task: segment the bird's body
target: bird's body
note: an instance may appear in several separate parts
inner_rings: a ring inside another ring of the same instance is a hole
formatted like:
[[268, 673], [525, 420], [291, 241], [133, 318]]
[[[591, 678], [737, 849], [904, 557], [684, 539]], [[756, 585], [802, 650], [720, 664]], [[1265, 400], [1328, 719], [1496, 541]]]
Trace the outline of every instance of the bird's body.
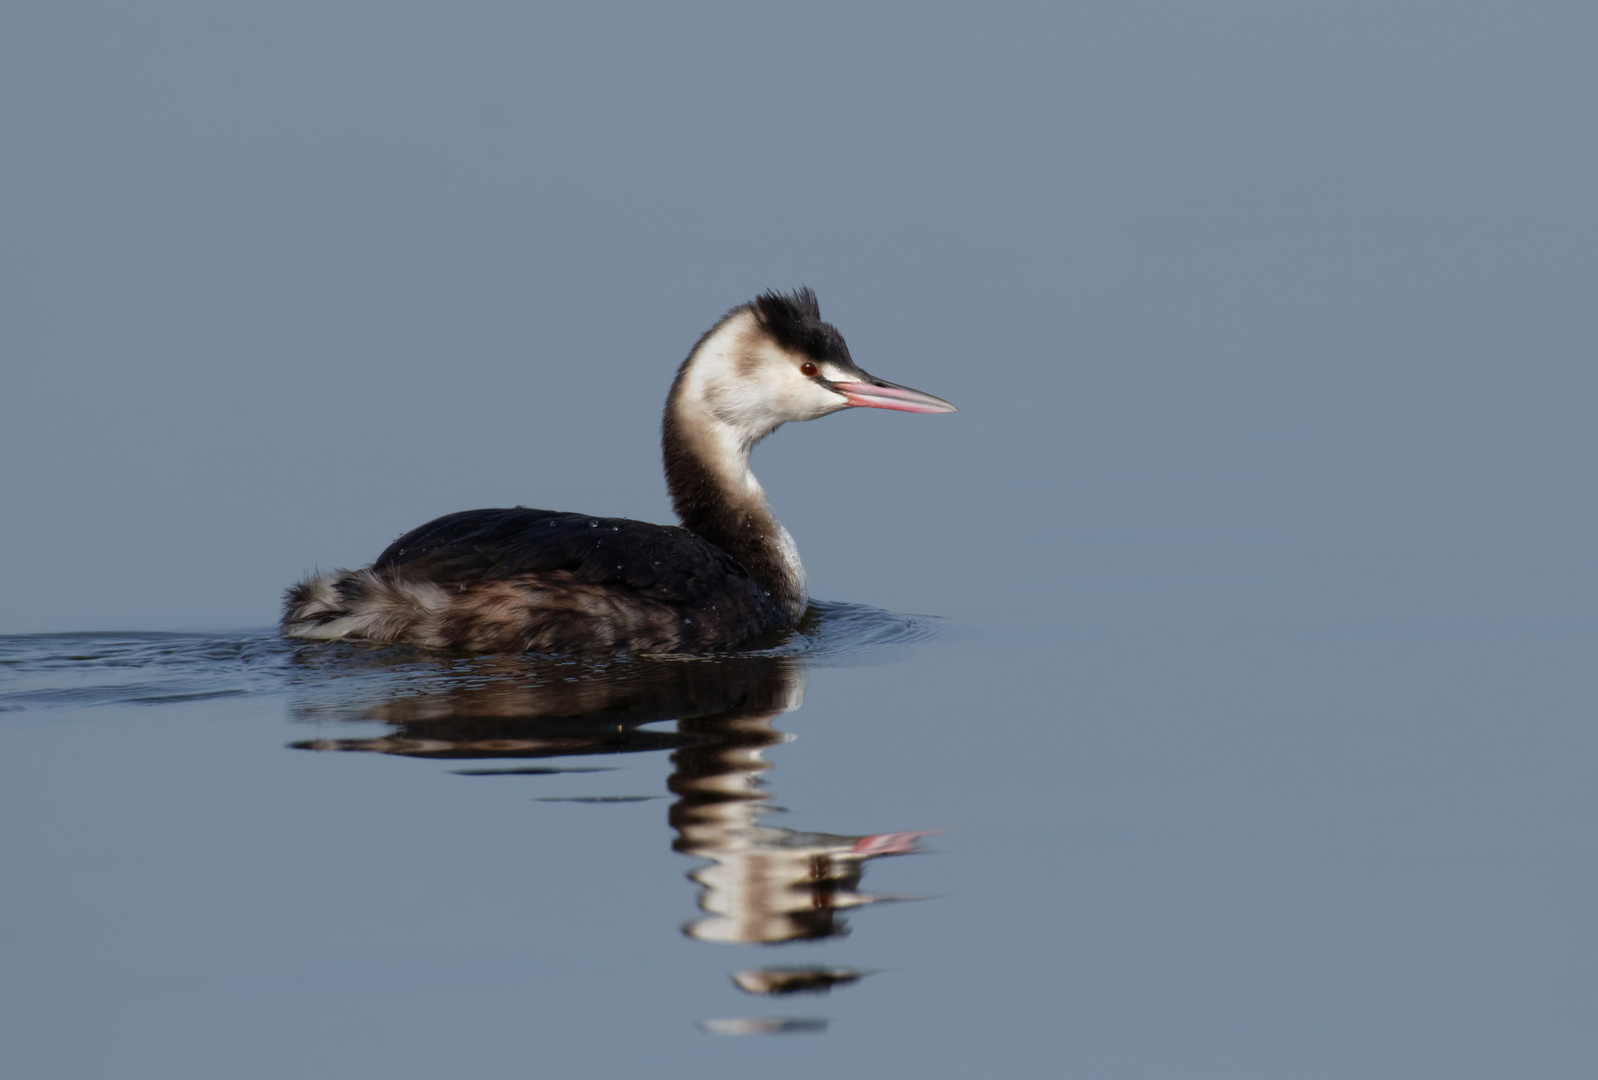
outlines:
[[314, 638], [350, 638], [487, 652], [608, 652], [613, 653], [710, 652], [730, 650], [792, 625], [793, 620], [734, 558], [684, 528], [524, 508], [465, 511], [432, 521], [395, 541], [370, 568], [352, 573], [318, 576], [290, 590], [285, 634]]
[[796, 625], [807, 605], [804, 572], [792, 539], [776, 519], [747, 463], [752, 447], [784, 421], [811, 419], [855, 404], [917, 412], [954, 411], [942, 400], [872, 378], [855, 366], [839, 333], [820, 319], [813, 293], [803, 290], [790, 296], [770, 294], [734, 309], [703, 337], [680, 368], [667, 402], [662, 437], [667, 484], [682, 527], [523, 508], [479, 510], [446, 515], [400, 537], [367, 569], [316, 574], [287, 591], [282, 634], [321, 641], [344, 638], [470, 651], [628, 654], [725, 651], [756, 645]]

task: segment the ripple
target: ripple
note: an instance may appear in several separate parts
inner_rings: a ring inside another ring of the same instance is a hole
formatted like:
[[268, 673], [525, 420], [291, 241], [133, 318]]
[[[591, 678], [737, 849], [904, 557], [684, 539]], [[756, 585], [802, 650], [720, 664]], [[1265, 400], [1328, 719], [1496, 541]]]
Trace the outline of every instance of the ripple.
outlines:
[[866, 605], [818, 600], [812, 604], [800, 626], [785, 643], [763, 654], [797, 656], [810, 663], [831, 666], [868, 665], [890, 662], [914, 647], [938, 638], [942, 633], [942, 620], [932, 616], [902, 615]]
[[0, 712], [110, 704], [151, 705], [268, 693], [281, 687], [294, 647], [268, 631], [222, 635], [150, 633], [78, 633], [0, 637]]
[[[337, 712], [343, 699], [369, 699], [376, 682], [390, 694], [404, 693], [409, 684], [420, 693], [440, 676], [486, 684], [511, 679], [577, 683], [628, 678], [639, 662], [629, 658], [599, 660], [559, 657], [461, 655], [438, 653], [407, 646], [376, 646], [355, 642], [310, 643], [281, 639], [271, 630], [214, 635], [142, 632], [101, 632], [0, 636], [0, 713], [105, 705], [158, 705], [307, 691], [313, 687], [323, 706]], [[912, 648], [942, 635], [942, 623], [934, 617], [900, 615], [863, 604], [815, 601], [798, 629], [773, 648], [705, 658], [682, 656], [668, 658], [680, 662], [712, 662], [730, 657], [783, 657], [818, 666], [874, 665], [898, 660]]]

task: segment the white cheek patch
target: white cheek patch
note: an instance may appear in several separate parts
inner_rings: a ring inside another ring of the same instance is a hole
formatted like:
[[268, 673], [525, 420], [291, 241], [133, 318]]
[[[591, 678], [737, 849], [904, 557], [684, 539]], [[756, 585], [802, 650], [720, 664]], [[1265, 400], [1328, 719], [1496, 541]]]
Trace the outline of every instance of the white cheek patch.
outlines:
[[724, 422], [734, 427], [750, 443], [757, 441], [779, 424], [793, 418], [790, 399], [793, 389], [780, 378], [780, 372], [766, 366], [738, 378], [707, 388], [707, 398], [717, 416]]
[[752, 314], [746, 312], [732, 319], [699, 347], [682, 388], [682, 404], [691, 408], [696, 404], [733, 434], [735, 442], [747, 450], [783, 423], [815, 419], [849, 407], [844, 397], [801, 370], [805, 364], [816, 363], [821, 376], [828, 381], [852, 381], [860, 375], [833, 362], [818, 362], [780, 347], [760, 330]]
[[830, 390], [811, 380], [805, 379], [802, 396], [803, 408], [796, 413], [794, 420], [813, 419], [847, 407], [847, 401], [836, 391]]

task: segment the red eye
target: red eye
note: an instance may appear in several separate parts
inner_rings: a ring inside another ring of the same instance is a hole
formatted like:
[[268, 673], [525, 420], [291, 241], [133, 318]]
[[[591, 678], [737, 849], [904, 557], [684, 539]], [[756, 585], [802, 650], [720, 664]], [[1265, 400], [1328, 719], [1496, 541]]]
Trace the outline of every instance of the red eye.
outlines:
[[815, 363], [807, 361], [801, 364], [800, 369], [801, 373], [807, 377], [815, 377], [818, 373], [819, 369]]

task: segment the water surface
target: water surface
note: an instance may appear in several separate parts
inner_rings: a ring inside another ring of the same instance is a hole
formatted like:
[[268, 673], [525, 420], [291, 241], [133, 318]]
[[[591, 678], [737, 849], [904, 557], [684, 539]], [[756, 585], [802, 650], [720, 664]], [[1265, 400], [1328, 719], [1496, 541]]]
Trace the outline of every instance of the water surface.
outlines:
[[[1137, 578], [1093, 575], [1124, 602], [1122, 619], [1105, 618], [1088, 591], [1050, 620], [932, 620], [829, 604], [789, 647], [757, 655], [586, 663], [282, 642], [269, 635], [77, 634], [0, 638], [6, 1044], [29, 1076], [805, 1075], [838, 1066], [893, 1075], [1321, 1076], [1581, 1075], [1591, 1054], [1594, 802], [1589, 622], [1352, 622], [1302, 610], [1270, 565], [1166, 578], [1167, 620], [1139, 619]], [[1197, 627], [1176, 616], [1250, 585], [1247, 612]]]

